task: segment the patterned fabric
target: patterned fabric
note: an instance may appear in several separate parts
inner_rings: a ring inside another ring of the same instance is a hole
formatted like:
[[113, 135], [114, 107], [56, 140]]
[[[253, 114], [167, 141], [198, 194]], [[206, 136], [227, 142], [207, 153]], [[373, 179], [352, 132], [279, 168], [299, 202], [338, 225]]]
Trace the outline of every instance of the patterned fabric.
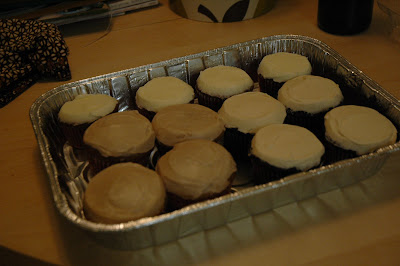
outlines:
[[0, 19], [0, 108], [2, 108], [40, 79], [46, 79], [67, 80], [71, 79], [71, 75], [67, 58], [68, 53], [68, 49], [64, 40], [56, 25], [32, 20], [6, 19]]

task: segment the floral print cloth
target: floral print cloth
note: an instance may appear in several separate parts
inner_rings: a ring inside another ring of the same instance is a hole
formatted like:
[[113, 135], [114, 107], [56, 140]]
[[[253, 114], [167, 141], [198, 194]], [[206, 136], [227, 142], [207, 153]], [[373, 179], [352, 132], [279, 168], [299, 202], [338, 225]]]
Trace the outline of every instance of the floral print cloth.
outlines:
[[0, 108], [2, 108], [40, 79], [68, 80], [72, 78], [67, 58], [68, 53], [68, 49], [64, 40], [57, 26], [49, 23], [32, 20], [8, 19], [0, 19]]

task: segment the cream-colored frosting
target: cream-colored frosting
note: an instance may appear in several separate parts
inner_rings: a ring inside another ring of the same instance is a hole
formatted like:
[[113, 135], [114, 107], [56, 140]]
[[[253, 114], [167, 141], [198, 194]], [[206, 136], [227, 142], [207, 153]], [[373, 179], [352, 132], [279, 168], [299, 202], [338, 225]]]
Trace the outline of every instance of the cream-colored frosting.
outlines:
[[71, 101], [66, 102], [61, 108], [58, 114], [59, 119], [61, 122], [73, 125], [78, 125], [92, 122], [114, 111], [115, 108], [118, 102], [116, 99], [108, 95], [102, 94], [85, 94], [83, 95], [78, 95]]
[[284, 169], [296, 168], [297, 169], [303, 171], [307, 170], [320, 164], [321, 158], [325, 152], [325, 148], [315, 135], [305, 128], [293, 125], [285, 124], [273, 124], [264, 127], [257, 131], [252, 140], [251, 149], [251, 153], [255, 156], [273, 166]]
[[286, 116], [286, 110], [284, 105], [277, 100], [265, 93], [259, 92], [247, 92], [241, 94], [235, 95], [225, 100], [222, 106], [219, 110], [218, 113], [227, 128], [235, 128], [244, 133], [255, 133], [260, 128], [268, 124], [283, 123]]
[[136, 94], [136, 103], [138, 107], [143, 108], [150, 111], [157, 112], [162, 108], [168, 106], [178, 104], [188, 103], [193, 100], [195, 95], [194, 90], [190, 85], [183, 81], [175, 77], [168, 76], [166, 77], [160, 77], [152, 79], [143, 86], [139, 88]]
[[258, 69], [258, 74], [261, 74], [264, 78], [268, 79], [272, 79], [276, 82], [284, 82], [297, 76], [302, 75], [307, 75], [311, 74], [312, 67], [307, 57], [298, 54], [283, 52], [271, 54], [265, 56], [260, 63]]
[[156, 172], [139, 164], [131, 163], [119, 163], [111, 166], [98, 173], [89, 183], [84, 195], [83, 201], [85, 214], [88, 219], [97, 222], [110, 224], [111, 223], [120, 223], [160, 214], [160, 212], [164, 209], [166, 196], [166, 190], [162, 180]]
[[390, 120], [375, 110], [367, 107], [351, 105], [346, 105], [335, 108], [328, 112], [325, 117], [326, 138], [341, 148], [354, 151], [359, 155], [365, 154], [373, 151], [381, 147], [395, 143], [397, 136], [397, 130]]
[[150, 121], [136, 111], [128, 111], [111, 114], [100, 119], [91, 124], [85, 132], [83, 137], [84, 143], [99, 151], [103, 157], [123, 157], [130, 156], [135, 154], [148, 152], [154, 147], [155, 139], [155, 135]]
[[156, 166], [156, 171], [164, 181], [167, 191], [186, 199], [193, 200], [197, 199], [204, 195], [218, 193], [227, 188], [230, 182], [229, 180], [236, 171], [236, 164], [229, 152], [223, 146], [212, 141], [199, 139], [182, 142], [174, 146], [172, 150], [168, 152], [159, 159]]
[[200, 91], [209, 95], [218, 97], [223, 98], [227, 98], [233, 95], [241, 93], [249, 90], [253, 87], [254, 83], [250, 77], [245, 71], [241, 69], [236, 67], [219, 65], [220, 66], [211, 67], [201, 71], [199, 76], [197, 80], [197, 86]]
[[179, 105], [169, 106], [162, 109], [153, 117], [152, 124], [158, 141], [168, 146], [172, 146], [185, 140], [194, 139], [199, 139], [216, 140], [224, 131], [224, 124], [216, 112], [204, 106], [196, 104], [181, 104]]
[[284, 104], [288, 108], [294, 111], [303, 111], [312, 114], [316, 114], [337, 106], [343, 101], [343, 96], [338, 84], [329, 79], [323, 77], [310, 75], [302, 75], [285, 82], [278, 92], [278, 100]]

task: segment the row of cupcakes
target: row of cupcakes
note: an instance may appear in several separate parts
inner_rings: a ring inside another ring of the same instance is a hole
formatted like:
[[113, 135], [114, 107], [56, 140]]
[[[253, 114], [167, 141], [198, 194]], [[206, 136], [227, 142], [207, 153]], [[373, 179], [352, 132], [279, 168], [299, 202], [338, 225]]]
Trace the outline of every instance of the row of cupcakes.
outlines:
[[[136, 110], [115, 112], [115, 100], [110, 96], [92, 94], [78, 97], [74, 100], [64, 104], [59, 113], [60, 124], [68, 141], [79, 143], [79, 148], [85, 151], [93, 177], [90, 180], [83, 196], [83, 213], [88, 220], [100, 223], [120, 223], [169, 212], [197, 202], [207, 200], [229, 193], [237, 170], [236, 163], [229, 152], [217, 141], [222, 138], [224, 127], [216, 112], [206, 107], [196, 104], [182, 104], [168, 106], [157, 112], [152, 122]], [[150, 154], [156, 145], [163, 154], [159, 159], [154, 170], [148, 167]], [[101, 116], [90, 123], [88, 117]], [[91, 104], [100, 98], [101, 105]], [[83, 123], [86, 128], [81, 136]]]
[[230, 193], [230, 188], [237, 171], [236, 164], [229, 152], [216, 142], [200, 139], [195, 139], [179, 143], [174, 148], [159, 159], [155, 171], [140, 164], [129, 162], [113, 164], [96, 174], [89, 183], [83, 197], [83, 211], [87, 219], [94, 222], [109, 224], [128, 222], [142, 218], [154, 216], [182, 208], [191, 204], [211, 199]]
[[[154, 112], [150, 118], [152, 124], [134, 111], [118, 113], [118, 120], [131, 120], [129, 123], [137, 125], [144, 124], [148, 130], [139, 131], [143, 133], [149, 131], [151, 127], [155, 132], [164, 132], [158, 137], [146, 133], [148, 143], [155, 141], [160, 150], [164, 149], [163, 154], [169, 151], [177, 143], [192, 138], [204, 138], [218, 142], [224, 134], [224, 145], [232, 154], [246, 154], [250, 149], [255, 175], [262, 178], [257, 179], [258, 184], [270, 181], [270, 177], [275, 179], [280, 176], [289, 174], [295, 171], [303, 171], [320, 165], [322, 156], [327, 153], [338, 154], [337, 150], [333, 152], [325, 152], [325, 148], [315, 135], [303, 127], [282, 124], [284, 120], [288, 118], [289, 114], [294, 116], [294, 123], [305, 120], [303, 118], [299, 119], [307, 110], [296, 111], [296, 107], [288, 108], [282, 104], [283, 101], [278, 92], [277, 100], [262, 92], [250, 92], [252, 87], [242, 92], [225, 98], [219, 97], [222, 108], [218, 108], [218, 115], [210, 109], [198, 104], [173, 104], [168, 107], [162, 107]], [[317, 112], [322, 117], [331, 117], [332, 131], [339, 135], [339, 140], [327, 135], [333, 147], [341, 149], [341, 154], [348, 154], [349, 147], [340, 143], [349, 143], [353, 146], [364, 146], [364, 153], [392, 143], [396, 140], [396, 129], [388, 120], [374, 110], [368, 108], [355, 106], [346, 106], [346, 110], [336, 112], [328, 116], [325, 110]], [[124, 137], [132, 137], [123, 126], [124, 122], [118, 126], [113, 122], [112, 129], [106, 131], [101, 134], [103, 138], [114, 136], [116, 128], [120, 128], [121, 134], [116, 142], [120, 144], [113, 146], [127, 147], [127, 142], [123, 141]], [[321, 82], [322, 78], [309, 75], [300, 75], [297, 82], [287, 81], [278, 91], [284, 92], [286, 84], [303, 84]], [[105, 116], [110, 117], [117, 116], [117, 114], [110, 115], [116, 108], [115, 100], [110, 100], [108, 104], [102, 103], [102, 112], [93, 112], [97, 117]], [[372, 124], [374, 128], [383, 128], [383, 130], [371, 131], [373, 135], [367, 137], [362, 133], [360, 138], [351, 126], [357, 124], [358, 132], [366, 132], [369, 123], [364, 123], [365, 117], [372, 117]], [[197, 121], [192, 128], [185, 126], [183, 132], [179, 127], [180, 118], [186, 121]], [[238, 130], [248, 137], [243, 147], [236, 137]], [[190, 154], [198, 154], [194, 148], [185, 150], [185, 155], [181, 159]], [[311, 113], [311, 127], [322, 124], [315, 121], [315, 115]], [[100, 148], [104, 146], [105, 141], [100, 138], [98, 144]], [[148, 151], [140, 153], [144, 159], [148, 157]], [[183, 164], [188, 167], [185, 172], [192, 166], [193, 162]], [[96, 153], [89, 157], [98, 158], [99, 148]], [[127, 161], [131, 161], [132, 156], [123, 156]], [[295, 161], [301, 163], [294, 166], [289, 163]], [[106, 162], [109, 166], [110, 156], [106, 156]], [[86, 96], [79, 96], [78, 100], [84, 100]], [[124, 162], [119, 159], [110, 164]], [[363, 154], [359, 151], [352, 151], [357, 155]], [[192, 103], [193, 97], [185, 97]], [[212, 160], [213, 156], [209, 153], [208, 160]], [[341, 130], [342, 124], [349, 128]], [[100, 164], [99, 170], [107, 166]], [[226, 73], [223, 67], [216, 67]], [[317, 134], [321, 131], [310, 129]], [[76, 112], [79, 116], [78, 108], [73, 108]], [[172, 200], [176, 202], [182, 201], [182, 197], [178, 200]], [[347, 119], [350, 115], [357, 118]], [[349, 133], [343, 137], [343, 131]], [[206, 105], [208, 101], [203, 101], [202, 104]], [[285, 146], [288, 153], [284, 154]], [[343, 110], [338, 107], [333, 110]], [[181, 98], [178, 94], [174, 98]], [[329, 126], [322, 126], [328, 130]], [[239, 151], [244, 148], [245, 153]], [[187, 195], [184, 199], [187, 204]], [[308, 113], [306, 121], [310, 118]], [[317, 95], [321, 92], [316, 90]], [[230, 187], [226, 186], [224, 191]], [[170, 195], [172, 199], [177, 198]], [[127, 118], [122, 119], [122, 115]], [[60, 124], [65, 124], [65, 120]], [[94, 165], [99, 164], [94, 161]], [[342, 122], [346, 120], [351, 122]], [[96, 122], [92, 124], [101, 124]], [[141, 138], [132, 138], [138, 140]]]
[[[243, 104], [245, 98], [249, 97], [251, 104], [241, 108], [243, 113], [256, 106], [257, 114], [267, 107], [277, 107], [270, 109], [266, 118], [272, 118], [270, 125], [264, 125], [254, 133], [251, 139], [251, 155], [256, 183], [264, 183], [295, 172], [304, 171], [320, 165], [325, 148], [315, 135], [305, 128], [281, 123], [284, 117], [284, 112], [281, 103], [266, 94], [259, 92], [247, 92], [228, 99], [220, 110], [227, 110], [223, 106], [242, 98], [237, 104]], [[182, 207], [188, 204], [227, 193], [236, 170], [236, 165], [231, 155], [220, 145], [210, 140], [201, 140], [204, 136], [187, 136], [201, 139], [196, 141], [176, 141], [180, 144], [172, 144], [156, 165], [157, 175], [162, 178], [168, 196], [162, 201], [170, 203], [168, 208], [162, 207], [163, 211]], [[126, 111], [107, 115], [93, 123], [85, 132], [83, 139], [90, 150], [96, 150], [96, 154], [90, 153], [89, 158], [92, 166], [97, 164], [100, 176], [106, 171], [112, 180], [115, 173], [108, 168], [126, 161], [134, 161], [142, 163], [147, 160], [150, 150], [145, 149], [140, 152], [139, 148], [155, 142], [155, 134], [150, 121], [136, 111]], [[332, 128], [332, 133], [339, 132], [337, 142], [343, 142], [340, 138], [344, 136], [351, 145], [359, 143], [357, 153], [364, 153], [389, 144], [397, 138], [391, 123], [376, 111], [368, 108], [355, 106], [342, 106], [333, 109], [326, 115], [327, 129]], [[167, 131], [169, 125], [173, 131], [163, 135], [173, 137], [181, 125], [201, 125], [205, 127], [193, 127], [192, 131], [196, 133], [213, 124], [223, 132], [217, 113], [206, 107], [195, 104], [182, 104], [164, 108], [153, 118], [153, 123], [159, 123], [158, 116], [165, 118]], [[110, 197], [114, 193], [121, 195], [128, 193], [125, 197], [114, 196], [118, 199], [96, 196], [91, 196], [103, 204], [112, 204], [119, 208], [117, 201], [122, 200], [122, 205], [126, 206], [126, 198], [130, 199], [130, 194], [144, 185], [140, 182], [130, 182], [131, 190], [128, 185], [122, 187], [115, 183], [116, 189], [109, 186], [91, 185], [100, 182], [114, 182], [110, 180], [92, 182], [97, 179], [97, 175], [89, 182], [89, 187], [100, 186], [100, 191], [89, 189], [87, 195], [101, 193], [112, 188], [113, 192], [108, 192]], [[98, 222], [107, 222], [107, 220], [97, 220], [96, 207], [91, 206], [90, 196], [85, 197], [84, 208], [88, 218]], [[260, 119], [243, 120], [248, 129], [251, 121], [258, 123]], [[354, 131], [353, 125], [361, 132], [368, 131], [371, 135], [365, 136]], [[233, 141], [231, 147], [239, 148], [241, 141]], [[218, 140], [221, 133], [213, 134], [212, 140]], [[136, 152], [125, 157], [126, 150]], [[191, 127], [182, 126], [187, 134]], [[102, 213], [103, 206], [99, 203], [98, 211]], [[376, 130], [366, 128], [371, 123]], [[199, 118], [200, 123], [194, 122], [192, 118]], [[365, 137], [358, 140], [358, 134]], [[238, 107], [232, 110], [239, 111]], [[384, 137], [380, 139], [373, 136]], [[346, 131], [349, 135], [343, 135]], [[182, 136], [179, 132], [176, 136]], [[374, 142], [368, 142], [371, 138]], [[139, 161], [139, 155], [143, 160]], [[245, 147], [244, 152], [248, 155]]]
[[[322, 154], [326, 165], [343, 159], [352, 158], [372, 151], [395, 142], [397, 138], [397, 130], [389, 120], [375, 110], [360, 106], [348, 106], [337, 108], [342, 104], [344, 99], [341, 89], [336, 83], [327, 78], [311, 75], [312, 67], [306, 56], [284, 52], [267, 55], [263, 58], [258, 69], [258, 78], [260, 89], [264, 94], [252, 92], [253, 84], [250, 78], [243, 70], [232, 67], [222, 66], [212, 67], [201, 72], [196, 84], [196, 93], [198, 97], [199, 104], [207, 106], [218, 112], [223, 121], [226, 128], [224, 135], [224, 144], [234, 157], [240, 159], [246, 159], [250, 148], [250, 141], [258, 129], [269, 124], [282, 123], [300, 126], [312, 132], [317, 138], [308, 143], [305, 136], [295, 138], [297, 143], [308, 144], [297, 149], [311, 151], [313, 146], [315, 150], [313, 167], [320, 165]], [[275, 179], [292, 172], [312, 168], [299, 165], [291, 165], [295, 169], [279, 175], [275, 175]], [[301, 130], [286, 126], [279, 126], [285, 130]], [[307, 154], [299, 152], [298, 156], [307, 158]], [[294, 145], [287, 152], [293, 155]], [[257, 176], [265, 176], [264, 170]], [[325, 145], [328, 149], [325, 155]], [[290, 158], [280, 160], [291, 160]], [[273, 97], [269, 98], [266, 94]]]

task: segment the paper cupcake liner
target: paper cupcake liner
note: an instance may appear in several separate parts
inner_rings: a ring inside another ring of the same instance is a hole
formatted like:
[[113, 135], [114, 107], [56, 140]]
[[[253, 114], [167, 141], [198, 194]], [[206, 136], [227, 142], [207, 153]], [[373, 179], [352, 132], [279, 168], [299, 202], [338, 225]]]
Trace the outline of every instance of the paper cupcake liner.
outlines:
[[323, 143], [325, 147], [325, 154], [326, 160], [325, 164], [330, 164], [343, 160], [354, 158], [358, 156], [356, 152], [351, 150], [348, 150], [341, 148], [337, 146], [328, 139], [326, 139]]
[[251, 143], [252, 137], [253, 139], [254, 134], [247, 133], [243, 133], [238, 130], [235, 128], [226, 128], [224, 135], [224, 140], [223, 144], [225, 148], [229, 151], [235, 160], [236, 161], [248, 161], [249, 159], [249, 151]]
[[[156, 138], [155, 144], [157, 148], [157, 154], [158, 158], [160, 157], [169, 151], [174, 147], [164, 144], [161, 142]], [[218, 137], [213, 140], [211, 141], [213, 141], [222, 145], [223, 145], [224, 139], [224, 132], [222, 132]], [[184, 139], [183, 141], [185, 141]]]
[[157, 148], [157, 153], [158, 157], [161, 157], [162, 156], [172, 149], [174, 147], [166, 145], [162, 143], [156, 139], [155, 144]]
[[[136, 106], [137, 111], [142, 115], [146, 117], [151, 122], [154, 117], [157, 113], [158, 112], [147, 110], [147, 109]], [[190, 103], [194, 103], [194, 100], [189, 101], [191, 102], [187, 102], [183, 103], [183, 102], [180, 104], [185, 104], [185, 103], [189, 104]]]
[[301, 172], [295, 168], [285, 169], [284, 169], [273, 166], [262, 160], [258, 158], [253, 155], [250, 156], [250, 157], [254, 179], [254, 183], [257, 184], [264, 184], [273, 181], [278, 180], [286, 176], [299, 172]]
[[79, 125], [71, 125], [66, 123], [60, 122], [59, 123], [60, 127], [67, 141], [72, 147], [80, 149], [84, 148], [83, 137], [85, 130], [92, 124], [90, 123], [86, 123]]
[[[78, 125], [73, 125], [59, 121], [59, 125], [65, 137], [68, 142], [72, 147], [80, 149], [85, 148], [85, 145], [83, 141], [83, 136], [85, 131], [90, 125], [96, 121], [96, 120], [89, 123], [86, 123]], [[110, 114], [113, 113], [117, 112], [119, 108], [119, 103], [117, 103], [114, 109]]]
[[229, 178], [229, 182], [226, 188], [222, 191], [218, 193], [211, 193], [205, 194], [196, 199], [190, 200], [192, 199], [186, 199], [175, 194], [168, 192], [167, 193], [167, 211], [169, 212], [180, 209], [189, 205], [216, 198], [231, 193], [231, 189], [233, 180], [234, 180], [235, 174], [234, 174]]
[[300, 126], [305, 128], [309, 130], [315, 135], [322, 141], [324, 138], [325, 131], [324, 122], [324, 117], [326, 113], [326, 111], [319, 113], [315, 114], [311, 114], [303, 111], [292, 111], [291, 109], [287, 109], [287, 115], [285, 119], [284, 123], [289, 124]]
[[148, 167], [151, 150], [145, 153], [135, 154], [131, 156], [123, 157], [105, 157], [101, 155], [98, 151], [94, 149], [89, 147], [88, 150], [88, 157], [89, 165], [93, 175], [110, 166], [118, 163], [131, 162], [140, 164], [146, 167]]
[[265, 79], [262, 75], [258, 75], [258, 80], [261, 93], [262, 92], [266, 93], [276, 99], [277, 99], [279, 89], [283, 86], [284, 82], [276, 82], [272, 80], [274, 79]]
[[215, 111], [216, 113], [220, 109], [225, 99], [209, 95], [202, 92], [196, 87], [195, 88], [196, 96], [197, 96], [199, 104], [207, 107]]
[[148, 109], [137, 107], [138, 112], [142, 115], [144, 116], [151, 122], [154, 117], [156, 113], [157, 112], [146, 110]]

